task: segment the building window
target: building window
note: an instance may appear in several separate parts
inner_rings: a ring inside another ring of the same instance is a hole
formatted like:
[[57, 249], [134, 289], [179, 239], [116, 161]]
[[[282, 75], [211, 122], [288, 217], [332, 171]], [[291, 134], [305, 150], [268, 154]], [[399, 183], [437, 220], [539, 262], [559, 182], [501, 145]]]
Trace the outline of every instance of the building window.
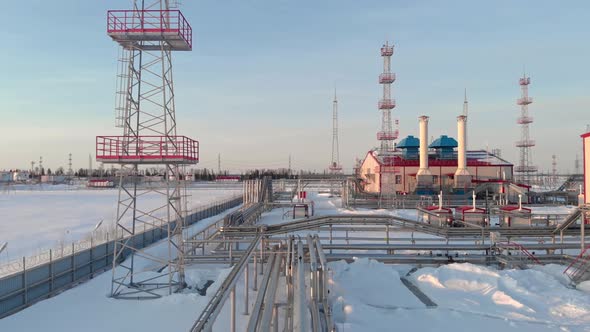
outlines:
[[395, 184], [401, 184], [402, 182], [402, 176], [400, 175], [396, 175], [395, 178]]

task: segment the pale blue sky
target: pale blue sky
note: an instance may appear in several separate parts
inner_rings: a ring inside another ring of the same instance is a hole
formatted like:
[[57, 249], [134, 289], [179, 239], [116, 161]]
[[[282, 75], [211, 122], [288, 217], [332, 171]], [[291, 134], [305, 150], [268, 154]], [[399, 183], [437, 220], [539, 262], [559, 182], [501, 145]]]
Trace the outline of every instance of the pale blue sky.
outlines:
[[[376, 83], [383, 64], [378, 49], [387, 38], [397, 46], [391, 65], [399, 78], [392, 87], [397, 103], [393, 116], [400, 119], [400, 135], [417, 134], [417, 117], [424, 114], [431, 116], [430, 135], [448, 134], [456, 137], [456, 117], [461, 111], [464, 87], [468, 89], [470, 105], [469, 148], [501, 147], [503, 156], [516, 164], [518, 150], [512, 144], [521, 135], [515, 121], [519, 111], [515, 102], [520, 93], [518, 82], [525, 64], [531, 79], [530, 94], [535, 102], [529, 107], [535, 120], [530, 130], [537, 143], [532, 157], [541, 170], [550, 170], [551, 154], [557, 154], [560, 171], [572, 170], [576, 152], [580, 153], [580, 134], [590, 122], [589, 69], [590, 1], [377, 1], [325, 0], [282, 1], [258, 0], [196, 1], [184, 0], [182, 10], [194, 29], [194, 51], [177, 53], [174, 61], [178, 132], [201, 141], [201, 166], [216, 168], [218, 152], [222, 154], [222, 167], [234, 170], [255, 167], [286, 167], [291, 153], [294, 167], [321, 170], [329, 163], [331, 150], [331, 104], [334, 85], [339, 89], [341, 162], [349, 171], [355, 158], [376, 145], [375, 134], [380, 125], [380, 114], [376, 107], [382, 88]], [[89, 153], [94, 151], [94, 136], [120, 133], [114, 126], [114, 101], [117, 45], [105, 34], [106, 9], [129, 9], [131, 1], [29, 0], [4, 3], [0, 31], [4, 46], [0, 55], [0, 168], [25, 168], [42, 154], [46, 165], [52, 168], [67, 165], [67, 153], [73, 152], [75, 168], [86, 167]]]

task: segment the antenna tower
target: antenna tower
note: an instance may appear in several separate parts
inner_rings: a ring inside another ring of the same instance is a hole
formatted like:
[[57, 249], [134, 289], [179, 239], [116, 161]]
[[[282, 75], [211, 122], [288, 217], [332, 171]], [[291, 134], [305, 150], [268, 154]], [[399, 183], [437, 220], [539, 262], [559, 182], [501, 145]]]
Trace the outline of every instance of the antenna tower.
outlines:
[[521, 105], [521, 116], [517, 119], [517, 123], [521, 126], [521, 139], [515, 143], [516, 147], [520, 148], [520, 155], [519, 164], [514, 168], [515, 173], [519, 174], [518, 179], [521, 183], [529, 185], [531, 184], [532, 174], [538, 171], [537, 167], [532, 165], [532, 154], [531, 147], [535, 146], [535, 140], [530, 139], [529, 130], [529, 124], [533, 123], [533, 118], [529, 116], [528, 107], [532, 102], [532, 98], [528, 97], [528, 86], [530, 83], [530, 78], [525, 75], [518, 80], [521, 87], [521, 98], [517, 99], [517, 105]]
[[557, 187], [558, 182], [557, 175], [557, 159], [555, 154], [553, 154], [552, 157], [552, 185], [553, 187]]
[[[117, 99], [120, 103], [116, 106], [116, 126], [122, 128], [122, 136], [100, 136], [96, 138], [96, 159], [100, 162], [120, 165], [119, 178], [119, 197], [116, 216], [117, 236], [114, 247], [113, 271], [110, 296], [117, 298], [136, 299], [155, 298], [175, 292], [185, 287], [184, 270], [184, 253], [182, 231], [186, 215], [185, 188], [182, 184], [182, 166], [198, 163], [198, 142], [184, 136], [177, 136], [172, 69], [172, 55], [174, 51], [192, 51], [192, 28], [179, 10], [170, 10], [169, 0], [134, 0], [132, 10], [112, 10], [107, 12], [107, 34], [121, 46], [119, 69]], [[137, 236], [146, 228], [167, 234], [168, 249], [165, 255], [156, 257], [145, 253], [134, 244], [139, 242]], [[140, 167], [159, 165], [164, 168], [164, 188], [141, 184]], [[162, 198], [162, 205], [155, 207], [146, 205], [146, 198], [158, 195]]]
[[396, 74], [391, 72], [391, 57], [394, 51], [394, 47], [386, 42], [381, 49], [381, 55], [383, 58], [383, 71], [379, 77], [379, 82], [383, 87], [383, 95], [378, 104], [378, 108], [382, 111], [382, 119], [381, 130], [377, 134], [377, 138], [380, 142], [380, 154], [383, 155], [394, 152], [394, 145], [393, 141], [398, 138], [398, 130], [393, 131], [392, 124], [391, 111], [396, 105], [395, 99], [391, 99], [391, 84], [396, 80]]
[[338, 129], [338, 103], [337, 99], [336, 90], [334, 91], [333, 110], [333, 115], [332, 119], [333, 119], [332, 155], [330, 164], [329, 169], [332, 174], [336, 174], [341, 173], [342, 169], [339, 160], [339, 152]]

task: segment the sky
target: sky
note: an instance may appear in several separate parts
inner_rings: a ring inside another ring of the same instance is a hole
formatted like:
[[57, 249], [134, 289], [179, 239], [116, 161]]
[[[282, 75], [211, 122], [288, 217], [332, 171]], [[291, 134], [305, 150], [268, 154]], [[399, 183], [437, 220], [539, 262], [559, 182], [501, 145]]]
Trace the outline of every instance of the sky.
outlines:
[[[581, 155], [581, 135], [590, 121], [590, 68], [587, 64], [590, 53], [590, 1], [432, 1], [408, 0], [368, 1], [340, 0], [224, 0], [183, 1], [181, 10], [193, 27], [193, 52], [175, 52], [173, 61], [178, 133], [200, 140], [200, 167], [217, 168], [217, 155], [221, 155], [221, 168], [236, 172], [248, 168], [287, 168], [290, 154], [293, 169], [325, 170], [331, 160], [333, 92], [337, 87], [339, 104], [340, 161], [349, 173], [356, 157], [361, 158], [375, 146], [381, 118], [377, 105], [382, 90], [377, 80], [383, 65], [379, 47], [387, 40], [396, 45], [391, 67], [398, 77], [391, 90], [397, 104], [392, 116], [400, 121], [400, 137], [418, 134], [418, 116], [430, 115], [430, 136], [445, 134], [456, 137], [456, 116], [461, 113], [465, 87], [469, 98], [469, 149], [501, 148], [503, 158], [517, 164], [518, 152], [513, 143], [520, 138], [520, 127], [515, 123], [520, 111], [515, 102], [520, 95], [518, 80], [524, 72], [532, 78], [529, 93], [535, 102], [528, 107], [535, 120], [529, 131], [538, 144], [533, 149], [533, 162], [543, 171], [551, 169], [551, 155], [556, 154], [559, 172], [573, 171], [576, 154]], [[95, 136], [122, 134], [114, 125], [115, 83], [118, 46], [106, 34], [106, 10], [131, 8], [131, 1], [30, 0], [4, 2], [0, 31], [3, 46], [0, 55], [0, 169], [27, 168], [42, 155], [45, 168], [67, 167], [69, 152], [73, 155], [74, 168], [87, 167], [89, 154], [94, 155]]]

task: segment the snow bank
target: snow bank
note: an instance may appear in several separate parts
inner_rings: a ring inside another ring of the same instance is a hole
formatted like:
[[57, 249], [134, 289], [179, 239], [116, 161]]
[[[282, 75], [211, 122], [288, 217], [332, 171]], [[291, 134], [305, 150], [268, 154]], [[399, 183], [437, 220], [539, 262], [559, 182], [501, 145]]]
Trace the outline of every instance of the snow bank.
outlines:
[[331, 277], [329, 281], [330, 297], [333, 307], [334, 320], [338, 324], [345, 323], [352, 326], [373, 326], [372, 323], [379, 320], [382, 312], [399, 308], [420, 307], [425, 307], [400, 281], [400, 273], [391, 266], [372, 260], [361, 258], [349, 264], [344, 261], [329, 263]]
[[536, 331], [590, 331], [590, 298], [586, 293], [567, 288], [562, 281], [552, 275], [563, 268], [559, 266], [549, 266], [536, 270], [500, 270], [468, 264], [454, 264], [436, 268], [430, 267], [419, 269], [408, 278], [436, 303], [438, 307], [428, 309], [401, 284], [399, 276], [405, 274], [409, 266], [391, 266], [364, 259], [360, 259], [350, 264], [343, 261], [331, 263], [332, 276], [330, 280], [331, 298], [336, 324], [340, 331], [390, 331], [394, 330], [413, 331]]
[[466, 263], [464, 264], [452, 264], [436, 268], [429, 267], [420, 269], [412, 275], [413, 281], [441, 307], [465, 313], [470, 313], [514, 321], [530, 322], [549, 325], [584, 326], [590, 323], [590, 298], [582, 292], [566, 287], [566, 281], [560, 276], [556, 278], [557, 266], [549, 266], [542, 268], [523, 270], [498, 270]]

